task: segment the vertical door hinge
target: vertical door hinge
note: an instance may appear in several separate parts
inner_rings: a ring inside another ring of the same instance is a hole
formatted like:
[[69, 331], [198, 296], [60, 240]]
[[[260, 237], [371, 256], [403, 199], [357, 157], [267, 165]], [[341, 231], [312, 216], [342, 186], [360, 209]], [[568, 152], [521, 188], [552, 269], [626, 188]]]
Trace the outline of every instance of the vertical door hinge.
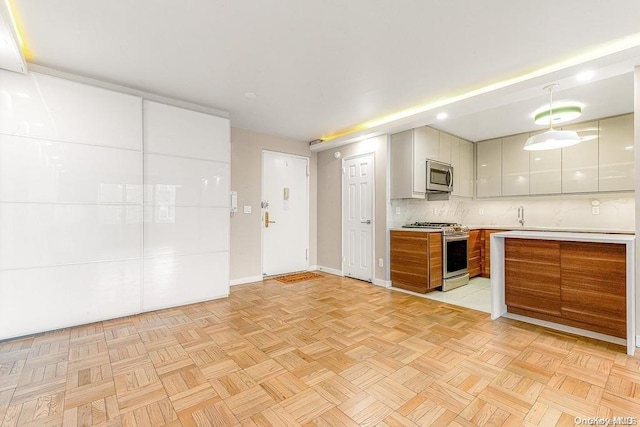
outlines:
[[309, 166], [307, 163], [306, 170], [306, 176], [310, 176]]
[[306, 249], [305, 250], [305, 259], [308, 260], [309, 258], [309, 252], [308, 248]]

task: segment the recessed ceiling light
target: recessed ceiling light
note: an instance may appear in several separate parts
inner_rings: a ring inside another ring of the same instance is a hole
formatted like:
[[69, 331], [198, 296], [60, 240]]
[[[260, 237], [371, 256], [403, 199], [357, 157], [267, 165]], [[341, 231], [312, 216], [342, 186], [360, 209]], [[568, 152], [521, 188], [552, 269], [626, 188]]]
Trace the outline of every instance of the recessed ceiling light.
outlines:
[[443, 113], [436, 114], [438, 115], [436, 116], [438, 120], [443, 120], [447, 118], [448, 116], [449, 115], [445, 112], [441, 112]]
[[625, 150], [630, 151], [632, 151], [634, 147], [631, 145], [630, 146], [626, 146], [625, 149]]
[[594, 72], [590, 70], [589, 71], [585, 71], [580, 73], [576, 76], [576, 79], [581, 82], [587, 81], [593, 78], [594, 74]]
[[19, 97], [24, 98], [28, 98], [30, 97], [29, 94], [28, 94], [24, 92], [16, 92], [16, 95]]
[[250, 99], [256, 99], [257, 97], [257, 95], [253, 92], [247, 92], [244, 94], [245, 98]]

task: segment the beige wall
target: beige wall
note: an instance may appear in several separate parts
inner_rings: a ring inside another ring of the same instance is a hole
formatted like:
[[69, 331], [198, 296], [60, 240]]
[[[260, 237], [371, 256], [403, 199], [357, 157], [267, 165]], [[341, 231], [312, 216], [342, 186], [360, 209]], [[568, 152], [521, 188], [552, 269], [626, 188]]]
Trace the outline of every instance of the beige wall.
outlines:
[[[231, 220], [231, 261], [230, 276], [232, 283], [262, 276], [261, 233], [261, 214], [262, 150], [266, 150], [297, 155], [305, 156], [310, 158], [309, 208], [310, 226], [309, 234], [310, 267], [316, 266], [316, 185], [317, 181], [316, 154], [311, 152], [308, 143], [253, 132], [235, 128], [231, 128], [231, 189], [238, 192], [238, 211]], [[252, 207], [252, 214], [243, 214], [243, 208], [246, 204]]]
[[[386, 218], [386, 182], [387, 154], [387, 135], [371, 138], [371, 139], [324, 151], [318, 153], [317, 165], [318, 169], [318, 246], [318, 266], [329, 268], [342, 271], [341, 255], [342, 251], [342, 160], [349, 157], [373, 152], [375, 159], [374, 165], [375, 169], [375, 268], [374, 279], [386, 281], [386, 267], [378, 267], [378, 259], [382, 257], [387, 263], [386, 250], [387, 241]], [[337, 159], [333, 156], [336, 151], [341, 152], [341, 158]]]

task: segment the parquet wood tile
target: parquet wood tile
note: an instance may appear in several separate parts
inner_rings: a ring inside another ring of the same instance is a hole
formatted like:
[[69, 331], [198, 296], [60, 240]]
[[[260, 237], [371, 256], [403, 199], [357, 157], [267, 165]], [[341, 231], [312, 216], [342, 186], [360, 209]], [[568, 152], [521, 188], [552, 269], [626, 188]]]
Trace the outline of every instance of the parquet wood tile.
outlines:
[[629, 357], [623, 347], [502, 318], [492, 322], [487, 314], [380, 288], [360, 281], [328, 275], [316, 280], [284, 285], [271, 280], [232, 288], [230, 298], [121, 318], [0, 342], [0, 425], [75, 426], [95, 425], [112, 426], [180, 425], [185, 426], [380, 426], [573, 425], [575, 417], [639, 416], [640, 412], [640, 356]]

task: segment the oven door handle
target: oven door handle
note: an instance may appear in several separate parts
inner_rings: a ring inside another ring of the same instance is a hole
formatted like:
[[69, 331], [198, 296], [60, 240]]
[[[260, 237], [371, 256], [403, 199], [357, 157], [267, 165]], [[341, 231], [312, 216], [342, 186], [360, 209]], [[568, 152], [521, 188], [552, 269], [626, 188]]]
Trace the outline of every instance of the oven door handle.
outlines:
[[446, 242], [449, 241], [453, 241], [468, 240], [470, 236], [466, 235], [460, 236], [452, 235], [448, 235], [450, 236], [444, 236], [444, 239], [442, 239]]

